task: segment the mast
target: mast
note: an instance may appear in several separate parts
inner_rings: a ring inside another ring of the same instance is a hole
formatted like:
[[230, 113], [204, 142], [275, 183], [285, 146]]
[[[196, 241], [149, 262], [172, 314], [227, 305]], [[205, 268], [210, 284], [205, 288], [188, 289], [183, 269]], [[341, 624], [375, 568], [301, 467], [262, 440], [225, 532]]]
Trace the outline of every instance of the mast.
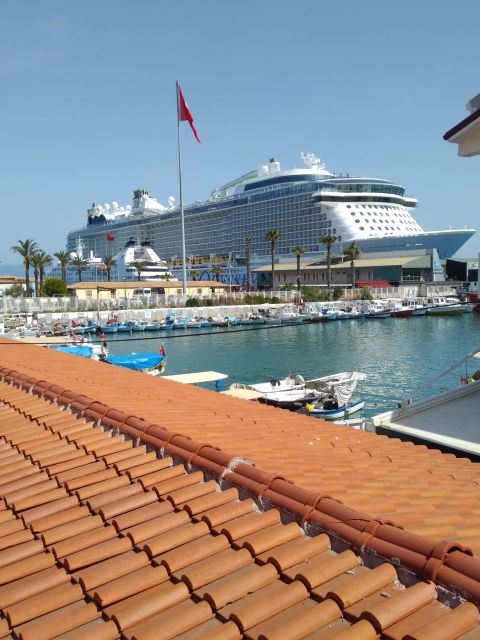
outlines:
[[182, 254], [182, 291], [185, 296], [187, 289], [186, 283], [187, 281], [186, 260], [185, 225], [184, 214], [183, 192], [182, 189], [182, 163], [180, 137], [180, 115], [179, 92], [179, 84], [177, 80], [176, 85], [177, 107], [177, 135], [178, 157], [179, 183], [179, 197], [180, 201], [181, 223]]

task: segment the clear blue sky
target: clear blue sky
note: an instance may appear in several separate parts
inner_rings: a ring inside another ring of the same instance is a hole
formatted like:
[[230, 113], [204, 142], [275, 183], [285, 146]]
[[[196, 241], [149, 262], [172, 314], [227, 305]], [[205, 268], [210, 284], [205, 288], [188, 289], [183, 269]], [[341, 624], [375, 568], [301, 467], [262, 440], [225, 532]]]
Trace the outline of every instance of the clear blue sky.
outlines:
[[[212, 189], [275, 156], [286, 167], [300, 164], [300, 151], [315, 151], [332, 171], [396, 180], [419, 199], [418, 221], [427, 230], [455, 227], [478, 227], [480, 158], [457, 158], [457, 147], [442, 140], [443, 133], [468, 114], [463, 104], [478, 91], [478, 32], [480, 4], [475, 0], [453, 3], [448, 0], [373, 0], [334, 2], [318, 0], [201, 0], [81, 0], [2, 0], [0, 7], [0, 147], [1, 225], [0, 259], [5, 265], [19, 262], [9, 249], [18, 239], [33, 238], [50, 253], [64, 248], [67, 231], [84, 225], [90, 202], [130, 204], [133, 189], [146, 185], [163, 203], [170, 194], [178, 198], [175, 81], [180, 81], [203, 143], [197, 145], [186, 123], [182, 125], [185, 202], [206, 198]], [[460, 252], [471, 257], [480, 249], [480, 232]]]

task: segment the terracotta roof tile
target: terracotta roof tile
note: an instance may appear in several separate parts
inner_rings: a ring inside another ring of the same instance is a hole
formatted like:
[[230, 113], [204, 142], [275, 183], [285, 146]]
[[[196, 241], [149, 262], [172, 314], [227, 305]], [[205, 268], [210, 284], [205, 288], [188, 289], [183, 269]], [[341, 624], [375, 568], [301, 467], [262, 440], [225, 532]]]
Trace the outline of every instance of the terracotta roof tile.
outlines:
[[[184, 395], [196, 399], [194, 415], [176, 407], [174, 382], [156, 380], [165, 390], [161, 403], [150, 379], [133, 373], [130, 398], [132, 407], [122, 412], [116, 387], [126, 374], [105, 368], [102, 402], [91, 400], [91, 363], [82, 364], [40, 351], [36, 364], [49, 360], [40, 375], [47, 377], [58, 369], [72, 391], [0, 369], [0, 385], [0, 548], [0, 577], [0, 637], [101, 640], [130, 639], [225, 640], [366, 639], [411, 640], [468, 638], [480, 629], [477, 606], [462, 602], [462, 595], [480, 602], [480, 565], [458, 545], [437, 541], [371, 518], [371, 506], [395, 519], [403, 513], [418, 533], [426, 527], [453, 527], [452, 537], [476, 541], [480, 478], [474, 465], [421, 447], [324, 425], [320, 431], [304, 418], [245, 403], [230, 402], [187, 388]], [[105, 423], [101, 427], [26, 392], [33, 383], [39, 393], [46, 393]], [[217, 448], [227, 424], [241, 426], [242, 442], [230, 431], [235, 457]], [[181, 435], [133, 416], [135, 410], [142, 416], [146, 398], [149, 409], [185, 435]], [[301, 474], [292, 479], [267, 471], [270, 467], [284, 474], [294, 451]], [[463, 507], [454, 494], [451, 482], [464, 484]], [[255, 467], [244, 461], [249, 457], [270, 462]], [[28, 367], [21, 350], [16, 368]], [[314, 494], [304, 487], [314, 479], [318, 484]], [[417, 472], [419, 486], [411, 486], [412, 470]], [[326, 489], [338, 488], [342, 495], [328, 496]], [[444, 586], [420, 580], [428, 576]], [[163, 408], [175, 405], [175, 415]], [[349, 508], [339, 500], [351, 500]]]

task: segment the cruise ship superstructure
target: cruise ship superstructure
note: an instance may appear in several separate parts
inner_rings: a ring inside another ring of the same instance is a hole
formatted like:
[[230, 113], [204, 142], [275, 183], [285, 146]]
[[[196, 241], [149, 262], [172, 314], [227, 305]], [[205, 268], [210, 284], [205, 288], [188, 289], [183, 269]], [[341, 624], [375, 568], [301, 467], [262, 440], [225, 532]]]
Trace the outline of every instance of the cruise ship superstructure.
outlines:
[[[165, 261], [161, 260], [151, 245], [149, 240], [140, 241], [130, 237], [123, 247], [112, 256], [115, 264], [111, 267], [110, 279], [114, 281], [173, 281], [177, 280], [170, 270]], [[74, 251], [69, 254], [71, 258], [79, 257], [85, 261], [85, 267], [82, 271], [82, 279], [86, 281], [104, 281], [108, 279], [107, 269], [104, 264], [102, 258], [95, 255], [94, 251], [90, 250], [87, 255], [85, 244], [79, 236]], [[67, 266], [67, 283], [71, 284], [78, 280], [77, 270], [74, 264]], [[59, 278], [61, 274], [59, 266], [55, 266], [51, 274]], [[107, 251], [105, 255], [113, 255]], [[109, 244], [114, 244], [112, 239]]]
[[[324, 254], [325, 249], [320, 240], [325, 234], [338, 237], [333, 253], [340, 253], [350, 241], [355, 241], [363, 253], [423, 250], [437, 250], [440, 258], [450, 258], [474, 233], [474, 229], [465, 229], [425, 232], [411, 214], [418, 202], [416, 198], [406, 195], [405, 188], [387, 180], [332, 174], [314, 154], [301, 154], [304, 167], [282, 171], [279, 162], [273, 159], [255, 171], [246, 174], [213, 191], [208, 200], [185, 206], [185, 234], [189, 269], [202, 269], [202, 278], [207, 276], [208, 264], [219, 263], [234, 265], [237, 276], [244, 263], [246, 235], [251, 237], [252, 264], [265, 264], [270, 258], [270, 243], [265, 240], [266, 230], [278, 229], [282, 239], [277, 242], [276, 251], [280, 261], [290, 255], [295, 244], [305, 247], [309, 255]], [[98, 256], [113, 255], [132, 237], [151, 242], [156, 252], [174, 268], [180, 266], [181, 246], [181, 229], [180, 210], [171, 196], [166, 207], [148, 193], [147, 189], [135, 190], [132, 206], [121, 207], [116, 203], [99, 206], [94, 203], [88, 211], [87, 226], [68, 233], [68, 249], [72, 251], [80, 238], [88, 250]]]

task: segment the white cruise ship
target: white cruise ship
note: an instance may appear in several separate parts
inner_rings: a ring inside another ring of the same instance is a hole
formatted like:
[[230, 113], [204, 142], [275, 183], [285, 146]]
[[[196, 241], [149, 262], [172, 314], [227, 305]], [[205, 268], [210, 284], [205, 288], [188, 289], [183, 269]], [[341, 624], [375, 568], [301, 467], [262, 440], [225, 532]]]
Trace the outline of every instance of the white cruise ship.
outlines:
[[[309, 256], [324, 254], [324, 247], [319, 240], [326, 235], [335, 235], [338, 241], [332, 251], [339, 254], [349, 242], [356, 241], [363, 253], [424, 250], [436, 250], [440, 258], [450, 258], [476, 231], [472, 229], [455, 229], [425, 232], [412, 214], [417, 205], [417, 199], [406, 194], [404, 187], [387, 180], [332, 174], [315, 155], [301, 153], [303, 168], [282, 170], [278, 161], [272, 159], [257, 170], [244, 175], [213, 191], [209, 199], [185, 206], [185, 233], [189, 268], [202, 269], [201, 278], [209, 277], [209, 268], [214, 264], [234, 265], [237, 274], [241, 272], [245, 256], [245, 237], [250, 235], [252, 261], [256, 266], [270, 260], [270, 244], [265, 238], [266, 231], [275, 227], [283, 238], [276, 244], [279, 261], [288, 257], [295, 245], [305, 246]], [[180, 212], [171, 196], [166, 207], [150, 195], [146, 188], [135, 191], [132, 205], [120, 207], [116, 202], [100, 206], [95, 204], [88, 210], [86, 227], [68, 233], [68, 249], [72, 251], [79, 238], [94, 255], [112, 255], [112, 243], [107, 238], [115, 237], [115, 252], [132, 237], [150, 240], [156, 251], [172, 266], [178, 266], [181, 253], [181, 231]]]
[[[115, 262], [111, 269], [110, 279], [114, 281], [176, 281], [177, 279], [171, 271], [165, 261], [160, 259], [148, 240], [140, 241], [130, 238], [118, 252], [112, 256]], [[93, 249], [87, 254], [82, 240], [79, 236], [74, 251], [69, 254], [72, 259], [79, 257], [85, 261], [85, 267], [82, 271], [82, 281], [105, 281], [109, 279], [108, 272], [102, 258], [95, 256]], [[67, 284], [78, 282], [78, 272], [75, 264], [69, 264], [67, 268]], [[50, 276], [61, 277], [61, 269], [58, 264], [50, 270]], [[110, 245], [114, 241], [113, 236], [108, 236], [112, 238]], [[137, 267], [141, 267], [140, 274]]]

